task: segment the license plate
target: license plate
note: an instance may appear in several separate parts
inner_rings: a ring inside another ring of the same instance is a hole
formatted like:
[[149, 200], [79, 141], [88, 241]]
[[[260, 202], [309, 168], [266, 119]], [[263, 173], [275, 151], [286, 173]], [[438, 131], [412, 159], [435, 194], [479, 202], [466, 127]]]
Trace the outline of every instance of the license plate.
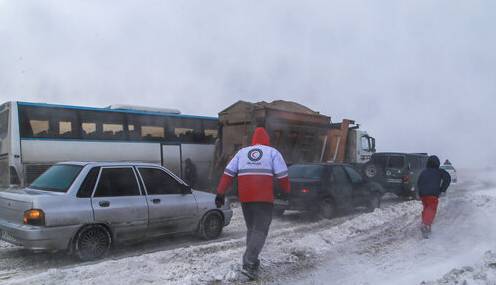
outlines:
[[274, 205], [284, 206], [288, 206], [289, 204], [289, 202], [284, 200], [276, 199], [274, 201]]
[[403, 182], [402, 179], [387, 179], [387, 182], [392, 183], [402, 183]]

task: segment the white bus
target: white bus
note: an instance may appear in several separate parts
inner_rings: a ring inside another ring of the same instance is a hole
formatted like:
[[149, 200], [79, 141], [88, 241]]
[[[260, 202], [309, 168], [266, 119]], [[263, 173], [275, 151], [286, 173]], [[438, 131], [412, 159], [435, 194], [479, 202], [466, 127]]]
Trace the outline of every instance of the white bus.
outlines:
[[170, 169], [177, 175], [185, 179], [197, 189], [204, 189], [208, 187], [208, 177], [213, 157], [218, 128], [218, 119], [214, 117], [183, 115], [178, 111], [143, 107], [121, 106], [110, 106], [106, 108], [96, 108], [25, 102], [8, 102], [0, 105], [0, 188], [12, 185], [27, 186], [49, 167], [55, 163], [63, 161], [130, 161], [149, 162], [163, 165]]

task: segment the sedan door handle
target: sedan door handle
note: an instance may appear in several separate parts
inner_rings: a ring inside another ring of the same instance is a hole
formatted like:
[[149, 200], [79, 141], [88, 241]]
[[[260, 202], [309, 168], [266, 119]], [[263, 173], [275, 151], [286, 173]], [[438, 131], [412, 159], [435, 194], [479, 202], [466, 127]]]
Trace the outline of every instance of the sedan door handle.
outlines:
[[101, 207], [108, 207], [110, 206], [110, 202], [108, 201], [100, 201], [99, 204]]
[[155, 204], [158, 204], [162, 201], [159, 199], [154, 199], [151, 201]]

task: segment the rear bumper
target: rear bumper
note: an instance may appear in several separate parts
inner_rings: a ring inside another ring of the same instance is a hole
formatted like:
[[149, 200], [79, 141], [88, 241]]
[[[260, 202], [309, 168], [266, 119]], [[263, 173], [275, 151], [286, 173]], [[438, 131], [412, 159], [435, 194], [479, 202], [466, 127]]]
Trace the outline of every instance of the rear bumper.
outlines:
[[41, 227], [15, 224], [0, 220], [0, 240], [2, 240], [15, 245], [22, 246], [27, 249], [36, 250], [63, 250], [68, 249], [69, 243], [72, 238], [79, 228], [79, 226], [77, 225], [58, 227]]
[[387, 193], [388, 192], [398, 195], [403, 196], [415, 196], [417, 191], [416, 187], [414, 186], [410, 183], [405, 183], [401, 182], [401, 183], [397, 182], [391, 183], [392, 182], [387, 182], [383, 184], [382, 185]]
[[281, 201], [277, 200], [274, 202], [274, 206], [276, 209], [295, 210], [306, 210], [316, 208], [319, 200], [319, 196], [315, 193], [307, 193], [305, 194], [301, 194], [290, 196], [287, 201]]

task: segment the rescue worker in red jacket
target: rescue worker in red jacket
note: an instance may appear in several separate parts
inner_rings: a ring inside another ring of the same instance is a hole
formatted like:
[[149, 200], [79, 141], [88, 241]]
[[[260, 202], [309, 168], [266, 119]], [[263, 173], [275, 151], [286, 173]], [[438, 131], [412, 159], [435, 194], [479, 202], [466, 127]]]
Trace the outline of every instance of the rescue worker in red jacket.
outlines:
[[423, 203], [422, 222], [421, 231], [425, 239], [429, 236], [434, 219], [436, 215], [438, 204], [438, 197], [447, 190], [450, 184], [451, 180], [449, 173], [442, 169], [440, 169], [440, 159], [434, 155], [428, 158], [427, 164], [427, 168], [422, 171], [418, 179], [418, 185], [419, 195]]
[[290, 187], [287, 166], [280, 152], [270, 146], [269, 136], [264, 128], [256, 128], [252, 140], [252, 145], [241, 149], [237, 153], [228, 164], [221, 179], [217, 188], [216, 205], [220, 208], [224, 203], [224, 195], [233, 182], [234, 177], [237, 175], [238, 183], [238, 193], [247, 229], [246, 251], [243, 256], [243, 266], [241, 272], [250, 278], [255, 278], [259, 268], [260, 262], [258, 258], [266, 240], [272, 219], [274, 195], [273, 190], [273, 177], [276, 177], [282, 189], [286, 193], [290, 193]]

